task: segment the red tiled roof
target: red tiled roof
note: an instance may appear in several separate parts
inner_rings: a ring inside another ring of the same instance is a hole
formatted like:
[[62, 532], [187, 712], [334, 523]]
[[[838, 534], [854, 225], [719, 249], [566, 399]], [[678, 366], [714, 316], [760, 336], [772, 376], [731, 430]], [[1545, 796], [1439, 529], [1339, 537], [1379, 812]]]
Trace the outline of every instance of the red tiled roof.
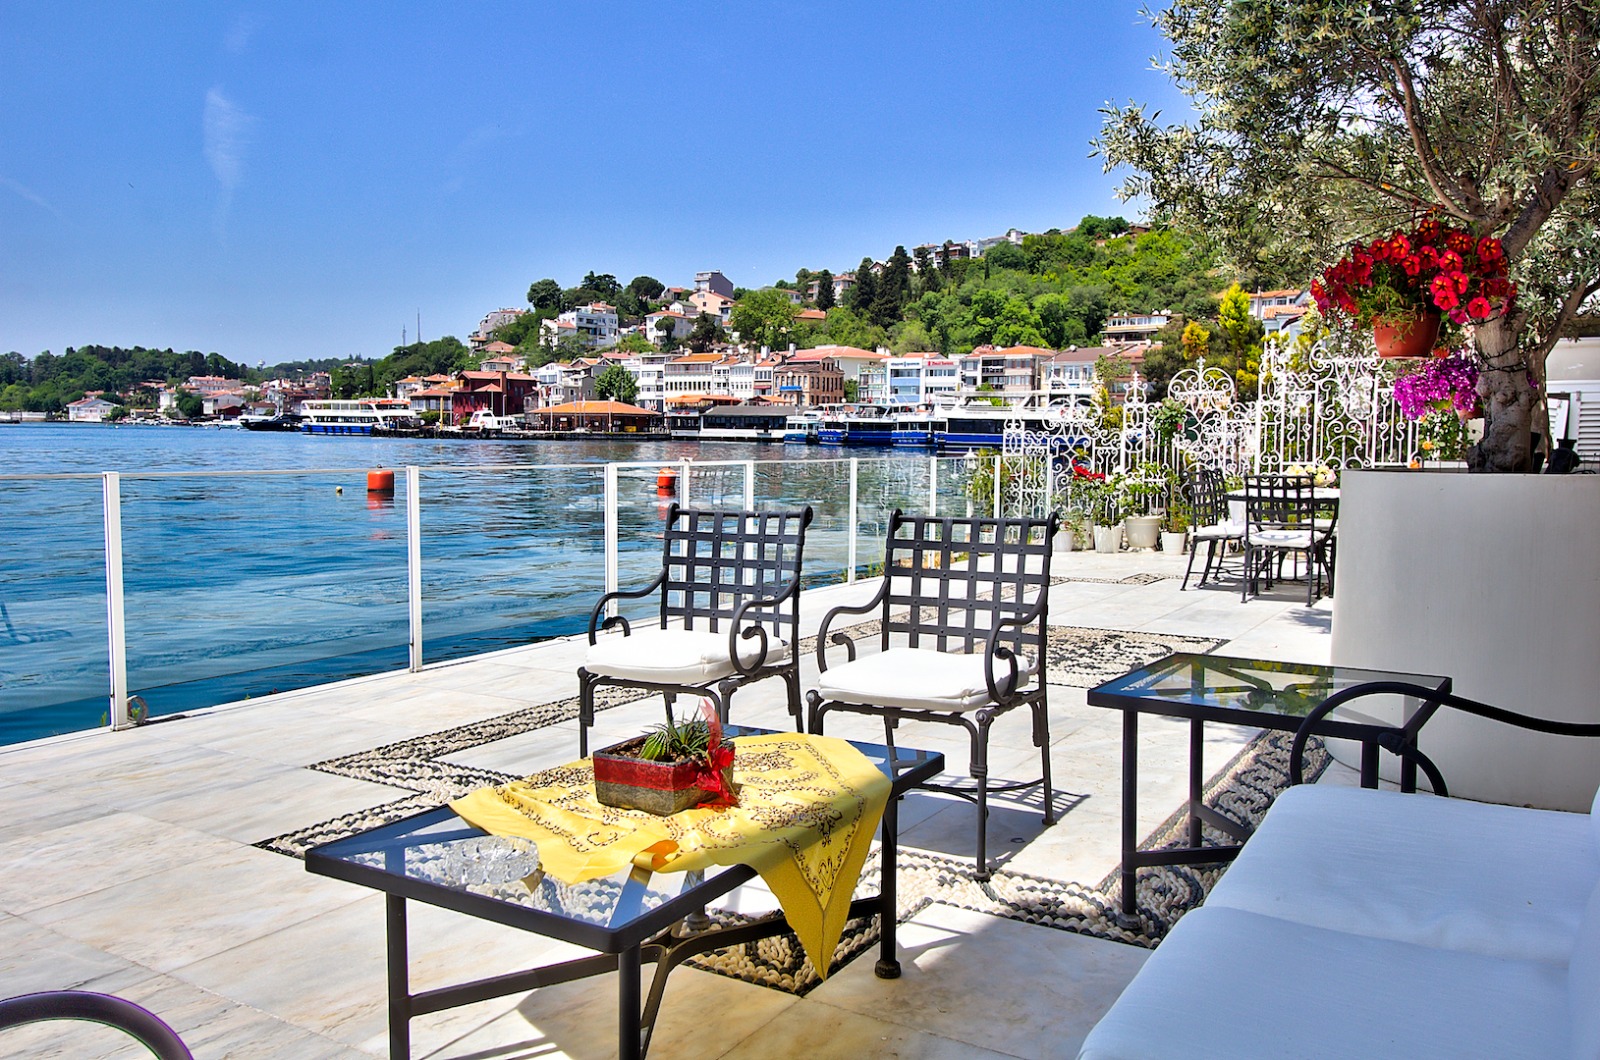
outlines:
[[638, 406], [610, 400], [585, 400], [557, 405], [535, 410], [535, 414], [542, 415], [558, 414], [565, 415], [637, 415], [654, 416], [659, 413]]

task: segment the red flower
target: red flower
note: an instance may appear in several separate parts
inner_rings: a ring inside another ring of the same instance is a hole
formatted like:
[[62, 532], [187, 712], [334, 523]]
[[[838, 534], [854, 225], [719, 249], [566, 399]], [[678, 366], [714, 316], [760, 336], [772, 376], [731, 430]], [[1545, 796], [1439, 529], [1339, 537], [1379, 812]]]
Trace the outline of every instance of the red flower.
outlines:
[[1416, 277], [1422, 269], [1422, 263], [1420, 257], [1413, 254], [1405, 257], [1401, 263], [1402, 268], [1409, 277]]
[[1438, 257], [1438, 268], [1443, 272], [1460, 271], [1463, 267], [1463, 257], [1454, 250], [1447, 250]]
[[1467, 323], [1468, 317], [1468, 313], [1459, 307], [1450, 310], [1448, 315], [1451, 320], [1458, 325]]
[[1505, 259], [1504, 251], [1500, 240], [1492, 237], [1484, 237], [1478, 241], [1477, 254], [1481, 265], [1497, 265]]
[[1493, 310], [1491, 304], [1487, 298], [1480, 296], [1474, 298], [1468, 303], [1467, 312], [1474, 320], [1482, 320], [1487, 318]]

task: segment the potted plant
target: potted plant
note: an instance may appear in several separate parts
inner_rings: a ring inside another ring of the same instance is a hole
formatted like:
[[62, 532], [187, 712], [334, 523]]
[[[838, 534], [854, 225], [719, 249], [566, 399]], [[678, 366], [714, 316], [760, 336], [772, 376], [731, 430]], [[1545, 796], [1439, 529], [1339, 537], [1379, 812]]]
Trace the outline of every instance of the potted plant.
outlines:
[[1469, 231], [1448, 226], [1429, 215], [1410, 232], [1399, 231], [1365, 245], [1357, 244], [1310, 286], [1321, 313], [1335, 323], [1341, 319], [1372, 329], [1380, 357], [1422, 357], [1438, 346], [1450, 347], [1459, 343], [1463, 324], [1479, 324], [1512, 311], [1517, 287], [1509, 278], [1505, 251], [1497, 238], [1477, 238]]
[[1166, 468], [1152, 462], [1140, 463], [1130, 475], [1120, 477], [1120, 487], [1126, 499], [1124, 505], [1126, 512], [1125, 531], [1129, 548], [1154, 549], [1158, 543], [1164, 505], [1171, 489], [1171, 480]]
[[1187, 534], [1190, 524], [1190, 516], [1186, 505], [1176, 502], [1169, 505], [1162, 520], [1161, 547], [1163, 552], [1178, 556], [1184, 552], [1187, 541]]
[[1089, 520], [1086, 513], [1075, 508], [1063, 505], [1058, 510], [1058, 530], [1054, 548], [1058, 551], [1071, 552], [1075, 548], [1084, 547], [1085, 540], [1089, 535]]
[[597, 801], [606, 806], [639, 810], [666, 816], [710, 801], [728, 805], [736, 801], [732, 780], [733, 746], [722, 741], [722, 731], [715, 712], [708, 701], [702, 704], [702, 716], [684, 721], [670, 719], [645, 734], [595, 752], [593, 759]]
[[1122, 475], [1110, 476], [1075, 466], [1069, 499], [1071, 505], [1086, 514], [1090, 523], [1095, 552], [1117, 552], [1120, 548], [1122, 529], [1118, 523], [1122, 514]]

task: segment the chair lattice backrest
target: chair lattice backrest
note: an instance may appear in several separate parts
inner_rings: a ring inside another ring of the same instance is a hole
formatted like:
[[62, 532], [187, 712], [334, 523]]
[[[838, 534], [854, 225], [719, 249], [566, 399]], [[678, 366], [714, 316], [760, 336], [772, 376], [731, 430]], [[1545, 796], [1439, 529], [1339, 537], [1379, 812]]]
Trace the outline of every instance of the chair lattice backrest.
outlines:
[[[882, 647], [888, 649], [892, 634], [904, 634], [910, 647], [926, 646], [927, 639], [937, 651], [981, 652], [997, 621], [1026, 613], [1048, 595], [1053, 519], [946, 518], [906, 515], [897, 510], [891, 517], [886, 545], [884, 576], [888, 583], [883, 602]], [[1020, 653], [1041, 659], [1044, 643], [1043, 619], [1005, 630], [998, 643]]]
[[1227, 522], [1229, 515], [1225, 486], [1221, 475], [1213, 469], [1202, 467], [1189, 472], [1183, 484], [1183, 489], [1190, 506], [1194, 524], [1198, 527], [1218, 526]]
[[1310, 477], [1283, 475], [1255, 475], [1245, 477], [1246, 521], [1252, 528], [1311, 528], [1315, 516], [1313, 485]]
[[[745, 600], [777, 596], [800, 578], [806, 530], [813, 516], [810, 508], [791, 511], [710, 510], [683, 509], [674, 504], [668, 510], [664, 534], [663, 557], [664, 576], [659, 614], [664, 627], [669, 618], [682, 618], [685, 628], [707, 628], [717, 632]], [[749, 621], [770, 627], [778, 636], [792, 639], [798, 625], [798, 590], [781, 607], [754, 609], [746, 615]]]

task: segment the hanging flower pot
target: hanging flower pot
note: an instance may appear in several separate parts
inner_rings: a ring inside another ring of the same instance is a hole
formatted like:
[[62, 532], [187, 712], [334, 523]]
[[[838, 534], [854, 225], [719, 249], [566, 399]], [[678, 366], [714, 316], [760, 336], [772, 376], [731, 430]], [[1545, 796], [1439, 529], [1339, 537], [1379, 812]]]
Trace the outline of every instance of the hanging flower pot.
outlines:
[[1378, 318], [1374, 320], [1374, 340], [1379, 356], [1385, 358], [1415, 358], [1428, 356], [1436, 346], [1442, 319], [1437, 312], [1425, 312], [1414, 318]]

